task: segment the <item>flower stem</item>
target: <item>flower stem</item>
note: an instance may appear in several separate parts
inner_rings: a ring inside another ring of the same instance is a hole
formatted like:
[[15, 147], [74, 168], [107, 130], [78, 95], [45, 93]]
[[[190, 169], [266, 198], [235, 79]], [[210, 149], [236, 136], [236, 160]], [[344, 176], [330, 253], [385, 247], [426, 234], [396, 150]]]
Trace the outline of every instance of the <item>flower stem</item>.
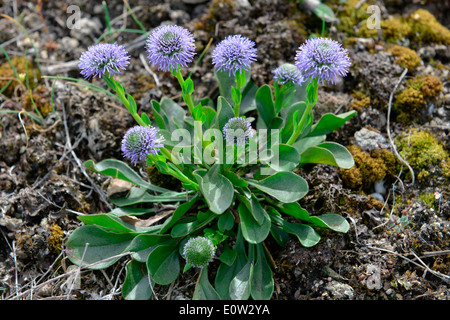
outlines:
[[146, 126], [145, 122], [142, 119], [130, 106], [130, 101], [126, 98], [124, 89], [123, 88], [119, 83], [112, 78], [112, 76], [105, 77], [105, 79], [108, 86], [109, 87], [115, 91], [118, 98], [119, 98], [129, 111], [138, 124], [142, 126]]
[[194, 105], [191, 94], [185, 94], [184, 89], [183, 89], [185, 85], [185, 81], [181, 73], [181, 71], [179, 67], [176, 71], [174, 69], [172, 72], [173, 74], [177, 79], [180, 85], [181, 86], [183, 99], [188, 107], [191, 114], [193, 114], [194, 106]]
[[318, 83], [316, 78], [310, 85], [310, 90], [307, 90], [306, 109], [303, 113], [301, 118], [297, 125], [295, 125], [294, 130], [294, 131], [289, 139], [286, 144], [291, 145], [296, 142], [297, 139], [300, 135], [303, 132], [305, 123], [311, 113], [311, 112], [317, 101], [318, 89]]
[[[245, 83], [246, 78], [244, 70], [240, 70], [236, 72], [235, 78], [236, 86], [235, 88], [237, 93], [233, 99], [235, 104], [234, 105], [234, 109], [235, 117], [239, 117], [241, 100], [242, 100], [241, 89]], [[234, 96], [233, 93], [232, 91], [232, 96]]]

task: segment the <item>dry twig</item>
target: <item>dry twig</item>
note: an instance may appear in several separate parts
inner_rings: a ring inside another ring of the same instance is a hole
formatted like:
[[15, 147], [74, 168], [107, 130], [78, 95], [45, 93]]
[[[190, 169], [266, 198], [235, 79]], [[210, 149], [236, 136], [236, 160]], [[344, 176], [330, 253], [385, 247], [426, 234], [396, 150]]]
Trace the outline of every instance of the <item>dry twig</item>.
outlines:
[[415, 177], [413, 169], [411, 167], [407, 161], [402, 158], [398, 152], [395, 144], [392, 139], [390, 129], [390, 115], [392, 107], [392, 103], [394, 95], [396, 92], [400, 84], [406, 75], [409, 69], [405, 68], [394, 88], [390, 95], [388, 107], [387, 122], [387, 132], [388, 138], [392, 148], [395, 155], [401, 162], [407, 166], [411, 173], [412, 177], [412, 182], [411, 184], [413, 185], [415, 181]]

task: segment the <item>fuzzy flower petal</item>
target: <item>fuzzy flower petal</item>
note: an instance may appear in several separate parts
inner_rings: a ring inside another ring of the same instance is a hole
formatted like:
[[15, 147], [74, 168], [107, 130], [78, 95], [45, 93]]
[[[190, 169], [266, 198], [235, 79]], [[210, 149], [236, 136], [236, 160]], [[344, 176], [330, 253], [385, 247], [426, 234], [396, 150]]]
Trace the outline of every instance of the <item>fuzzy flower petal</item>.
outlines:
[[301, 73], [297, 68], [295, 65], [289, 63], [285, 63], [274, 70], [274, 79], [275, 79], [281, 84], [291, 83], [296, 85], [300, 85], [304, 82], [304, 78]]
[[230, 76], [235, 75], [237, 71], [243, 70], [249, 70], [249, 67], [252, 62], [256, 61], [257, 53], [254, 42], [240, 35], [231, 35], [233, 36], [228, 36], [222, 41], [218, 43], [212, 54], [212, 61], [218, 71], [228, 71]]
[[223, 129], [223, 134], [224, 132], [225, 139], [228, 144], [234, 144], [236, 139], [236, 146], [240, 146], [244, 144], [248, 141], [248, 138], [251, 138], [254, 134], [250, 123], [242, 117], [234, 117], [229, 120], [225, 125]]
[[195, 42], [192, 34], [185, 28], [175, 25], [165, 25], [157, 28], [150, 34], [146, 42], [147, 57], [152, 64], [157, 65], [161, 71], [177, 70], [180, 65], [186, 67], [192, 60], [195, 53]]
[[151, 126], [135, 126], [128, 130], [123, 139], [121, 148], [124, 156], [125, 157], [129, 158], [133, 165], [137, 165], [138, 161], [146, 159], [147, 155], [151, 154], [156, 155], [160, 148], [164, 147], [163, 143], [164, 139], [161, 135], [158, 135], [159, 130]]
[[343, 48], [341, 44], [334, 40], [323, 38], [317, 38], [313, 39], [310, 39], [300, 46], [297, 52], [296, 59], [296, 66], [303, 74], [306, 79], [309, 80], [317, 78], [320, 83], [329, 82], [335, 84], [338, 78], [346, 76], [349, 71], [351, 63], [347, 50]]
[[80, 60], [79, 67], [84, 78], [87, 79], [94, 77], [99, 77], [112, 75], [121, 73], [119, 72], [125, 69], [129, 63], [129, 57], [123, 46], [116, 45], [117, 43], [112, 44], [106, 43], [102, 43], [88, 48], [88, 51], [82, 53]]
[[187, 263], [193, 267], [202, 268], [208, 265], [212, 260], [215, 254], [216, 249], [214, 245], [210, 240], [205, 237], [195, 237], [197, 238], [192, 238], [187, 241], [183, 249], [183, 255]]

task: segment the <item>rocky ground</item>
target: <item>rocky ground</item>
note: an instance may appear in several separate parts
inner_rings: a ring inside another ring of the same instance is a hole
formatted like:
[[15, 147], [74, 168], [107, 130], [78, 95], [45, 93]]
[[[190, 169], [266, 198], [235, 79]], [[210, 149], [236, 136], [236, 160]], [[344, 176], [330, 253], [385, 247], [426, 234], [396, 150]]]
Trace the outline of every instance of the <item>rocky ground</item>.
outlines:
[[[308, 180], [310, 191], [301, 204], [312, 214], [331, 212], [342, 214], [352, 224], [348, 234], [327, 233], [316, 247], [303, 249], [297, 241], [291, 239], [283, 250], [268, 242], [274, 260], [275, 300], [313, 299], [388, 300], [426, 299], [445, 300], [450, 299], [450, 205], [449, 201], [450, 159], [449, 153], [450, 107], [450, 62], [449, 1], [410, 1], [396, 0], [376, 1], [325, 1], [333, 10], [338, 19], [326, 24], [326, 36], [341, 41], [349, 51], [353, 63], [350, 75], [334, 86], [322, 86], [316, 113], [358, 111], [358, 115], [328, 138], [348, 147], [357, 162], [353, 169], [345, 170], [319, 165], [302, 168], [299, 173]], [[107, 95], [91, 91], [68, 80], [53, 80], [51, 76], [81, 78], [77, 65], [80, 54], [107, 32], [104, 7], [99, 1], [75, 1], [80, 14], [80, 29], [72, 28], [77, 12], [61, 1], [0, 1], [0, 43], [4, 51], [0, 56], [0, 291], [4, 299], [121, 299], [120, 286], [124, 279], [126, 259], [103, 271], [83, 271], [75, 282], [64, 248], [65, 239], [80, 224], [77, 215], [106, 212], [112, 207], [109, 201], [110, 179], [84, 170], [84, 160], [121, 159], [120, 140], [133, 121], [118, 102]], [[299, 45], [311, 34], [320, 35], [322, 21], [293, 0], [203, 0], [129, 1], [134, 17], [127, 10], [122, 0], [107, 1], [112, 29], [139, 29], [135, 17], [148, 31], [167, 21], [182, 25], [193, 31], [199, 53], [212, 41], [211, 47], [192, 75], [199, 96], [217, 97], [218, 92], [211, 65], [211, 51], [215, 44], [227, 35], [241, 34], [257, 42], [259, 58], [252, 68], [252, 79], [257, 84], [272, 83], [272, 70], [284, 62], [292, 62]], [[133, 60], [121, 79], [138, 103], [139, 110], [151, 113], [149, 101], [165, 96], [176, 97], [180, 94], [176, 83], [172, 77], [147, 64], [143, 51], [144, 37], [132, 32], [115, 32], [114, 37], [117, 42], [126, 46]], [[179, 299], [192, 296], [196, 276], [188, 271], [169, 287], [155, 287], [158, 299]], [[367, 29], [368, 5], [377, 4], [382, 18], [379, 30]], [[11, 68], [5, 53], [15, 67], [21, 84]], [[39, 112], [44, 120], [33, 119]]]

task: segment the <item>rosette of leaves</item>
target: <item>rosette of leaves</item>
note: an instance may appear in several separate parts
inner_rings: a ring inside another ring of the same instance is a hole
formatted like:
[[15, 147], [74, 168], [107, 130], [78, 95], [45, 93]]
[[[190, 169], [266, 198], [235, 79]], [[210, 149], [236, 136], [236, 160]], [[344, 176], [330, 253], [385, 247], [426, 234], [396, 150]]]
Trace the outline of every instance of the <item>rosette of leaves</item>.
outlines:
[[[216, 102], [209, 98], [194, 99], [194, 84], [190, 78], [180, 82], [183, 97], [195, 101], [193, 111], [189, 112], [176, 101], [168, 98], [152, 102], [153, 123], [146, 114], [138, 115], [135, 102], [115, 80], [108, 81], [108, 85], [119, 90], [124, 102], [140, 124], [156, 126], [164, 139], [165, 148], [170, 151], [181, 146], [189, 151], [192, 162], [179, 161], [164, 155], [149, 155], [146, 164], [155, 166], [163, 174], [172, 176], [180, 180], [181, 191], [173, 191], [151, 184], [121, 160], [109, 159], [98, 162], [86, 161], [86, 167], [94, 172], [131, 182], [134, 186], [126, 196], [110, 200], [116, 207], [112, 212], [79, 216], [84, 225], [73, 231], [67, 243], [69, 257], [72, 262], [91, 269], [107, 268], [126, 255], [131, 257], [126, 268], [126, 278], [121, 289], [124, 299], [151, 299], [153, 284], [168, 285], [175, 281], [183, 270], [183, 247], [191, 237], [206, 236], [216, 247], [217, 259], [201, 270], [194, 294], [193, 299], [271, 299], [274, 287], [270, 255], [263, 244], [270, 236], [282, 247], [290, 237], [296, 238], [304, 247], [312, 247], [321, 240], [318, 230], [322, 228], [345, 233], [350, 225], [341, 215], [334, 213], [312, 216], [298, 203], [310, 191], [307, 182], [295, 171], [306, 164], [325, 164], [347, 169], [354, 165], [353, 158], [346, 148], [334, 142], [326, 141], [326, 135], [339, 128], [354, 115], [354, 111], [337, 115], [327, 113], [315, 122], [308, 106], [317, 102], [317, 87], [312, 83], [293, 86], [287, 93], [281, 85], [259, 87], [251, 81], [250, 71], [245, 71], [245, 77], [240, 77], [238, 93], [235, 87], [236, 79], [227, 72], [216, 72], [220, 93]], [[234, 117], [236, 103], [240, 104], [239, 116], [244, 116], [255, 125], [257, 132], [249, 140], [243, 154], [249, 157], [249, 144], [262, 142], [261, 129], [267, 130], [267, 144], [272, 144], [276, 132], [279, 138], [276, 142], [277, 154], [258, 158], [255, 163], [208, 163], [198, 156], [226, 146], [217, 140], [191, 141], [195, 133], [201, 131], [203, 138], [208, 129], [216, 129], [220, 132], [229, 119]], [[156, 209], [167, 202], [177, 208], [168, 216], [160, 217]], [[213, 284], [208, 279], [208, 269], [213, 266], [217, 269]], [[172, 133], [176, 130], [180, 133], [174, 141]], [[275, 163], [271, 161], [275, 155], [280, 160]], [[298, 132], [294, 140], [292, 132]], [[262, 167], [267, 174], [261, 174]]]

